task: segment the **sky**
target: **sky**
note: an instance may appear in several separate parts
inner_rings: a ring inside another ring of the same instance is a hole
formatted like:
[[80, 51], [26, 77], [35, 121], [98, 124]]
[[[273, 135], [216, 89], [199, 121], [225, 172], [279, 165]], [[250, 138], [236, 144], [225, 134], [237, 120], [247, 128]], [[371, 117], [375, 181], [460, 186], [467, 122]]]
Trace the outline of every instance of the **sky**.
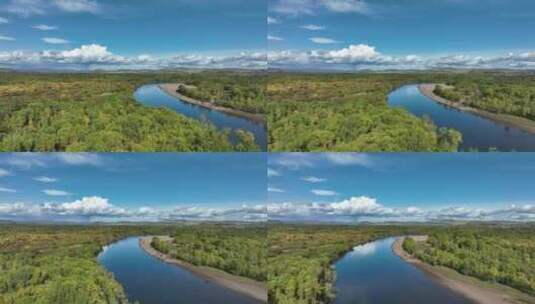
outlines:
[[30, 68], [95, 69], [199, 67], [232, 67], [257, 68], [266, 66], [266, 0], [52, 0], [0, 0], [0, 67]]
[[434, 153], [383, 153], [367, 154], [345, 153], [298, 153], [276, 154], [271, 153], [268, 162], [268, 212], [270, 220], [297, 220], [353, 222], [465, 220], [496, 220], [535, 221], [535, 183], [533, 177], [535, 170], [535, 153], [454, 153], [450, 154]]
[[298, 68], [355, 70], [364, 69], [410, 69], [447, 68], [497, 68], [532, 69], [535, 65], [535, 40], [531, 39], [535, 25], [535, 2], [530, 0], [326, 0], [268, 0], [268, 57], [270, 68]]
[[26, 221], [71, 221], [80, 222], [103, 221], [148, 221], [183, 220], [266, 220], [266, 155], [261, 153], [111, 153], [107, 154], [69, 153], [36, 154], [30, 153], [2, 153], [0, 157], [0, 219]]

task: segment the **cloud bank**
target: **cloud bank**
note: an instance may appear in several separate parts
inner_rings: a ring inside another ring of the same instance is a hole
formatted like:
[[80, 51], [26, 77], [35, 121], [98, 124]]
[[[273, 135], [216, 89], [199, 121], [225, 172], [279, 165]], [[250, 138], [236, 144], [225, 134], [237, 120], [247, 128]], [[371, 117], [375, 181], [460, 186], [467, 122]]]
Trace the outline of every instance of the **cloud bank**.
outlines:
[[[265, 53], [259, 52], [245, 52], [235, 55], [221, 56], [193, 55], [185, 54], [163, 57], [153, 57], [149, 55], [129, 56], [122, 56], [114, 54], [105, 46], [97, 44], [90, 44], [67, 50], [21, 51], [8, 51], [0, 52], [0, 67], [17, 68], [32, 68], [39, 67], [44, 68], [93, 70], [98, 69], [144, 69], [187, 68], [235, 68], [258, 69], [267, 67], [267, 57]], [[58, 38], [44, 38], [47, 43], [60, 44], [69, 42]]]

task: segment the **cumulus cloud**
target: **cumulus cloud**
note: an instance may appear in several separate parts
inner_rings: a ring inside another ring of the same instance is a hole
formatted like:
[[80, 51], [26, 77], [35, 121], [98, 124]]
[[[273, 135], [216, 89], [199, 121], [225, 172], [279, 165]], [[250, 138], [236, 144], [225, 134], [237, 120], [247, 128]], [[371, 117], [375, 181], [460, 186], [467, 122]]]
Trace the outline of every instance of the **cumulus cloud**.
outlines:
[[339, 41], [330, 38], [322, 37], [312, 37], [308, 39], [317, 44], [330, 44], [339, 43]]
[[43, 41], [50, 44], [65, 44], [69, 43], [69, 41], [61, 38], [47, 37], [45, 37], [41, 39], [43, 40]]
[[34, 179], [34, 180], [44, 183], [53, 183], [57, 181], [58, 179], [50, 177], [44, 176], [40, 176], [35, 178]]
[[316, 31], [325, 30], [326, 28], [325, 26], [310, 24], [306, 24], [308, 25], [303, 25], [299, 27], [305, 29], [312, 31]]
[[320, 183], [325, 181], [328, 179], [322, 178], [321, 178], [313, 176], [309, 176], [301, 178], [301, 180], [311, 183]]
[[68, 196], [72, 194], [66, 191], [53, 189], [46, 189], [41, 192], [45, 193], [46, 195], [53, 196]]
[[320, 196], [334, 196], [338, 195], [338, 193], [334, 191], [321, 189], [314, 189], [310, 191], [315, 195]]
[[[265, 68], [267, 65], [267, 57], [266, 53], [258, 52], [243, 52], [237, 55], [219, 56], [213, 56], [190, 54], [184, 54], [158, 58], [154, 58], [148, 55], [143, 55], [127, 57], [114, 54], [105, 46], [97, 44], [91, 44], [68, 50], [46, 50], [37, 52], [27, 51], [22, 51], [0, 52], [0, 66], [20, 67], [45, 66], [49, 68], [101, 69], [139, 69], [180, 68], [178, 67], [197, 68], [239, 68], [252, 69]], [[52, 42], [58, 42], [58, 39]]]
[[0, 203], [0, 217], [17, 219], [17, 216], [25, 216], [25, 218], [39, 217], [42, 218], [52, 218], [56, 220], [72, 220], [95, 221], [112, 219], [134, 221], [159, 221], [182, 220], [201, 220], [205, 221], [214, 220], [220, 221], [225, 220], [262, 221], [267, 220], [267, 205], [249, 205], [245, 204], [235, 207], [206, 207], [199, 205], [184, 206], [184, 205], [163, 209], [145, 206], [137, 208], [130, 208], [120, 207], [111, 203], [107, 198], [96, 196], [88, 196], [74, 201], [66, 202], [49, 202], [38, 204], [16, 202], [12, 203]]
[[49, 31], [58, 29], [58, 27], [56, 26], [51, 26], [44, 24], [38, 24], [40, 25], [36, 25], [32, 26], [32, 28], [37, 29], [43, 31]]

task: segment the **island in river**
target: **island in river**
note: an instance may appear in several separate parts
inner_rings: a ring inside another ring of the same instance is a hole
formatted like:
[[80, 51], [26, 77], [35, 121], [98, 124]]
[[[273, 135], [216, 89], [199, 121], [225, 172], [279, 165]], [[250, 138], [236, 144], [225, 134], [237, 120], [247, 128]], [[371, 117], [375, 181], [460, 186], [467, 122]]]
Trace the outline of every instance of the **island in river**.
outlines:
[[[267, 288], [265, 283], [256, 281], [248, 278], [230, 274], [224, 271], [210, 267], [202, 266], [197, 266], [181, 260], [172, 257], [156, 250], [151, 244], [154, 237], [152, 236], [140, 237], [140, 246], [149, 254], [167, 263], [179, 266], [204, 279], [262, 301], [267, 303]], [[160, 239], [167, 241], [171, 241], [173, 239], [168, 236], [159, 236]]]

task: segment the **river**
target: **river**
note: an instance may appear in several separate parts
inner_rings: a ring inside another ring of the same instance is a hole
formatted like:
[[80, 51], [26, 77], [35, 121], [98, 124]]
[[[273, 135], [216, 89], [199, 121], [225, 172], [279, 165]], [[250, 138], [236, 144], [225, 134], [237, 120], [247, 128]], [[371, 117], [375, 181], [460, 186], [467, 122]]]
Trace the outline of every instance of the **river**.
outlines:
[[[267, 149], [267, 131], [265, 123], [255, 121], [245, 118], [221, 112], [196, 105], [183, 101], [167, 94], [155, 84], [140, 86], [134, 93], [134, 98], [139, 102], [147, 106], [156, 107], [165, 107], [191, 118], [209, 122], [219, 129], [222, 130], [227, 128], [233, 130], [243, 129], [250, 132], [254, 135], [256, 144], [265, 152]], [[231, 138], [231, 141], [235, 142], [236, 138]]]
[[396, 238], [387, 238], [355, 247], [335, 263], [336, 277], [334, 285], [336, 293], [335, 304], [372, 304], [402, 304], [406, 303], [417, 304], [473, 304], [469, 300], [436, 282], [417, 267], [404, 261], [393, 252], [391, 248]]
[[453, 128], [461, 132], [463, 136], [463, 142], [460, 146], [459, 150], [464, 151], [471, 149], [476, 149], [482, 151], [487, 151], [492, 148], [502, 151], [535, 151], [535, 135], [513, 127], [497, 122], [441, 104], [422, 94], [419, 90], [417, 85], [406, 85], [392, 92], [388, 98], [388, 104], [393, 107], [402, 107], [418, 117], [427, 116], [439, 127], [446, 127]]
[[131, 237], [106, 246], [97, 259], [114, 277], [123, 287], [130, 302], [138, 301], [142, 304], [196, 304], [200, 303], [207, 304], [221, 304], [225, 303], [248, 304], [257, 304], [262, 302], [204, 280], [177, 266], [166, 263], [146, 253], [140, 246], [138, 237]]

